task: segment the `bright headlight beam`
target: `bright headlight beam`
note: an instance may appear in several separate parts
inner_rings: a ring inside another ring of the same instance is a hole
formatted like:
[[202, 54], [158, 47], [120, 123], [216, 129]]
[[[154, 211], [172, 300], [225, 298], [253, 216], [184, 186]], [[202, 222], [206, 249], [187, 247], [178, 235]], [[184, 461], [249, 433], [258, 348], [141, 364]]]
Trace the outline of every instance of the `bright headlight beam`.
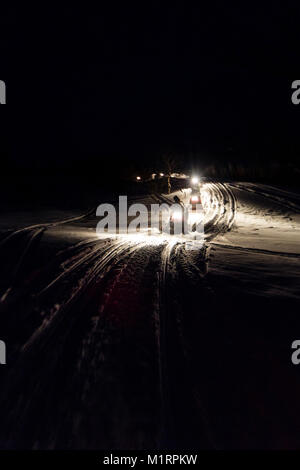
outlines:
[[193, 176], [191, 180], [192, 184], [198, 184], [199, 182], [199, 178], [195, 176]]
[[178, 211], [179, 212], [174, 212], [172, 215], [173, 220], [182, 220], [182, 216], [183, 218], [182, 212]]

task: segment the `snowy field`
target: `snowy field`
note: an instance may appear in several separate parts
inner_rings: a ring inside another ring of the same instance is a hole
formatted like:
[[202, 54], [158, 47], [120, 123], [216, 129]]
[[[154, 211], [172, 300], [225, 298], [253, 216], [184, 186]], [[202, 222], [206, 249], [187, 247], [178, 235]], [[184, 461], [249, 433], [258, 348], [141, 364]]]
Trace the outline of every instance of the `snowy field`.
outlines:
[[[285, 189], [250, 183], [205, 182], [200, 190], [204, 209], [205, 241], [197, 250], [187, 250], [183, 239], [169, 235], [148, 236], [144, 234], [113, 235], [109, 233], [100, 237], [96, 233], [96, 208], [86, 212], [51, 211], [31, 213], [11, 213], [2, 216], [0, 224], [0, 291], [1, 339], [7, 343], [7, 367], [1, 367], [0, 415], [5, 433], [0, 434], [0, 448], [25, 449], [143, 449], [147, 448], [244, 449], [299, 448], [300, 385], [299, 372], [291, 362], [291, 343], [300, 337], [299, 301], [300, 283], [300, 196]], [[171, 203], [176, 194], [185, 203], [189, 201], [191, 190], [183, 190], [169, 195], [153, 194], [129, 200], [128, 203], [144, 203], [148, 209], [154, 203]]]
[[263, 185], [256, 185], [247, 183], [230, 184], [237, 201], [234, 224], [231, 230], [219, 236], [212, 245], [210, 268], [210, 273], [224, 276], [229, 281], [240, 280], [243, 284], [243, 289], [248, 289], [266, 295], [292, 296], [296, 298], [300, 296], [300, 195]]

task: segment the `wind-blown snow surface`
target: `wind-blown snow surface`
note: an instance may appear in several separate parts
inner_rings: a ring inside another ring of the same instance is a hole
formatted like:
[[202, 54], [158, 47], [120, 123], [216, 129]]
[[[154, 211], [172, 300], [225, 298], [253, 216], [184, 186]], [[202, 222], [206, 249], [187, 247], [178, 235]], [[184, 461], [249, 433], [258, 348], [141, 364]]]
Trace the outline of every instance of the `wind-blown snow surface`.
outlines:
[[[283, 449], [299, 449], [299, 419], [300, 413], [299, 400], [300, 392], [299, 367], [291, 363], [291, 343], [300, 337], [299, 299], [300, 295], [300, 198], [298, 194], [270, 186], [247, 183], [227, 184], [236, 199], [235, 217], [231, 230], [220, 234], [208, 244], [209, 260], [206, 281], [213, 293], [213, 301], [208, 310], [199, 297], [199, 309], [206, 312], [207, 320], [201, 323], [208, 340], [198, 330], [199, 340], [207, 346], [201, 350], [205, 365], [201, 370], [202, 396], [218, 448]], [[193, 357], [199, 357], [194, 347]], [[212, 337], [214, 347], [210, 346]]]
[[229, 184], [235, 196], [237, 201], [234, 225], [231, 230], [219, 236], [211, 245], [209, 271], [211, 275], [222, 275], [225, 281], [231, 283], [230, 287], [269, 296], [284, 296], [300, 298], [300, 195], [269, 186], [246, 183]]
[[[7, 342], [7, 367], [0, 368], [1, 385], [0, 396], [0, 447], [5, 448], [162, 449], [299, 448], [300, 386], [299, 369], [291, 363], [291, 343], [300, 336], [299, 297], [300, 262], [299, 235], [300, 196], [284, 189], [246, 183], [207, 182], [200, 191], [205, 212], [205, 245], [196, 250], [187, 250], [182, 239], [166, 235], [149, 236], [141, 234], [96, 237], [96, 210], [85, 213], [54, 212], [3, 217], [0, 226], [0, 288], [1, 338]], [[128, 201], [147, 204], [172, 202], [173, 196], [154, 194]], [[185, 201], [189, 201], [190, 189], [175, 193]]]

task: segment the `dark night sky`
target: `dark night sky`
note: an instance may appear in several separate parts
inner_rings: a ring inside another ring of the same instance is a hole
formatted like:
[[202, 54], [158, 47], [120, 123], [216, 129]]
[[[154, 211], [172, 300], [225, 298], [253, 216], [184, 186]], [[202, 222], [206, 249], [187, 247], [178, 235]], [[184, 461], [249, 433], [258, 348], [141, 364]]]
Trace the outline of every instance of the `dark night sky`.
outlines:
[[10, 162], [18, 167], [68, 167], [96, 157], [99, 165], [110, 166], [107, 156], [126, 164], [144, 159], [146, 163], [154, 156], [165, 151], [188, 153], [196, 152], [210, 158], [224, 159], [228, 149], [243, 154], [245, 159], [258, 152], [266, 158], [277, 149], [298, 147], [298, 132], [300, 120], [300, 109], [291, 104], [291, 82], [296, 79], [299, 66], [299, 9], [296, 2], [272, 2], [255, 6], [250, 2], [240, 2], [236, 5], [215, 1], [190, 9], [182, 2], [175, 2], [171, 8], [141, 4], [137, 7], [129, 7], [124, 1], [122, 8], [114, 3], [109, 7], [62, 7], [58, 9], [42, 6], [35, 10], [17, 11], [10, 8], [1, 20], [2, 79], [7, 80], [9, 109], [5, 111], [5, 121], [9, 122], [12, 150]]

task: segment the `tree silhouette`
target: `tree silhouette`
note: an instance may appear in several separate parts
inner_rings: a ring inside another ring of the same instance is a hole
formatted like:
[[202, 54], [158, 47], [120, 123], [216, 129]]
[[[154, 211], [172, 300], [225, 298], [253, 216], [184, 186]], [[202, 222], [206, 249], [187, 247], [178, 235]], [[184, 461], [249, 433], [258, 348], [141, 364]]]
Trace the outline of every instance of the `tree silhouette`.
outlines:
[[171, 193], [171, 174], [179, 171], [179, 162], [177, 157], [173, 155], [169, 154], [164, 154], [162, 158], [162, 165], [164, 173], [167, 178], [168, 195], [169, 194]]

